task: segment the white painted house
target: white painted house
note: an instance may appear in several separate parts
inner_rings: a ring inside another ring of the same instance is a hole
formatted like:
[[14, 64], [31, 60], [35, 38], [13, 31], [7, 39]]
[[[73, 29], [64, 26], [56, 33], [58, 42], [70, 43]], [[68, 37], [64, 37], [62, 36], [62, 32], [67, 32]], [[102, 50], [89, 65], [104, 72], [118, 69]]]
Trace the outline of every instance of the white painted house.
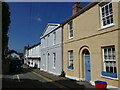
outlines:
[[7, 55], [9, 56], [6, 56], [10, 59], [19, 59], [20, 61], [20, 57], [17, 53], [13, 52]]
[[34, 45], [30, 47], [28, 47], [25, 51], [26, 53], [24, 54], [26, 61], [25, 59], [25, 63], [31, 67], [35, 67], [40, 68], [41, 56], [41, 44], [39, 43]]
[[24, 64], [27, 65], [28, 63], [28, 50], [29, 46], [25, 46], [24, 49]]
[[62, 70], [62, 28], [60, 24], [52, 23], [48, 23], [45, 28], [40, 38], [41, 40], [41, 67], [40, 69], [47, 72], [57, 75], [60, 75]]

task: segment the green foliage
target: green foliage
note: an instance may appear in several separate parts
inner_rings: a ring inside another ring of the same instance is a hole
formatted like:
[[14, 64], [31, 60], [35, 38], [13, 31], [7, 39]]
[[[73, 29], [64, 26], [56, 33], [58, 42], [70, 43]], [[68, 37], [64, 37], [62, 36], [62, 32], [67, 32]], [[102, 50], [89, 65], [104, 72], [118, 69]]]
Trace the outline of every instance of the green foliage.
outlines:
[[61, 77], [65, 77], [65, 72], [63, 70], [60, 76]]
[[8, 42], [9, 38], [7, 34], [8, 34], [9, 27], [10, 21], [10, 16], [9, 7], [7, 3], [6, 2], [2, 2], [2, 57], [4, 58], [7, 52], [8, 48]]

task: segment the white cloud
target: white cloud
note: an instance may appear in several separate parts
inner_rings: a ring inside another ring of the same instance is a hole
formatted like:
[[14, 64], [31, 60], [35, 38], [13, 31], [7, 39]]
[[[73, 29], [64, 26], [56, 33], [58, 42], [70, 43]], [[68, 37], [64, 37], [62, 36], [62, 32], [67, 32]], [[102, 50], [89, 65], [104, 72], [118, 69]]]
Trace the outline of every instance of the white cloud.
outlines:
[[38, 17], [32, 17], [32, 19], [33, 19], [40, 22], [42, 21], [42, 19]]
[[38, 19], [36, 20], [41, 22], [42, 21], [41, 18], [36, 18]]

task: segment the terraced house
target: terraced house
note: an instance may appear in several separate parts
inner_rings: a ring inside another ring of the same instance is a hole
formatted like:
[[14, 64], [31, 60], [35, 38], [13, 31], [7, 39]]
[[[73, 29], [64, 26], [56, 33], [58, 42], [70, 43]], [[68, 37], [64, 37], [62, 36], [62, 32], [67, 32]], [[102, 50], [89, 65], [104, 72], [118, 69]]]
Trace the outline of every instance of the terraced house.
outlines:
[[41, 40], [41, 69], [39, 69], [47, 72], [50, 73], [57, 75], [60, 75], [62, 70], [62, 29], [61, 24], [53, 23], [48, 23], [45, 28], [40, 38]]
[[63, 69], [66, 73], [66, 77], [77, 80], [87, 81], [94, 85], [94, 81], [99, 80], [106, 81], [108, 85], [108, 87], [119, 87], [120, 89], [120, 1], [118, 2], [104, 2], [100, 1], [102, 2], [93, 2], [83, 8], [78, 4], [80, 3], [75, 3], [72, 10], [73, 10], [73, 15], [67, 20], [63, 23]]
[[24, 56], [25, 60], [24, 58], [24, 63], [30, 66], [31, 67], [33, 67], [40, 68], [41, 62], [41, 43], [37, 43], [39, 44], [35, 44], [29, 47], [25, 47], [25, 51]]

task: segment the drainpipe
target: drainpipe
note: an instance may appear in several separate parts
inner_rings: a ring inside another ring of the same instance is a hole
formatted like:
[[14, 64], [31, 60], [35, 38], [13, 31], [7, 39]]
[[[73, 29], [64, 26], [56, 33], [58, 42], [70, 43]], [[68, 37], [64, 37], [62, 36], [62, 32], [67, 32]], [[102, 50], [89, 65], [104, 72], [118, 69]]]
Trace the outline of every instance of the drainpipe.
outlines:
[[62, 68], [61, 66], [63, 72], [63, 67], [64, 66], [63, 63], [63, 25], [61, 23], [60, 27], [61, 25], [61, 50], [62, 60], [62, 64], [61, 62], [62, 66], [61, 64]]
[[79, 81], [80, 79], [80, 58], [81, 60], [80, 55], [80, 50], [79, 53]]

